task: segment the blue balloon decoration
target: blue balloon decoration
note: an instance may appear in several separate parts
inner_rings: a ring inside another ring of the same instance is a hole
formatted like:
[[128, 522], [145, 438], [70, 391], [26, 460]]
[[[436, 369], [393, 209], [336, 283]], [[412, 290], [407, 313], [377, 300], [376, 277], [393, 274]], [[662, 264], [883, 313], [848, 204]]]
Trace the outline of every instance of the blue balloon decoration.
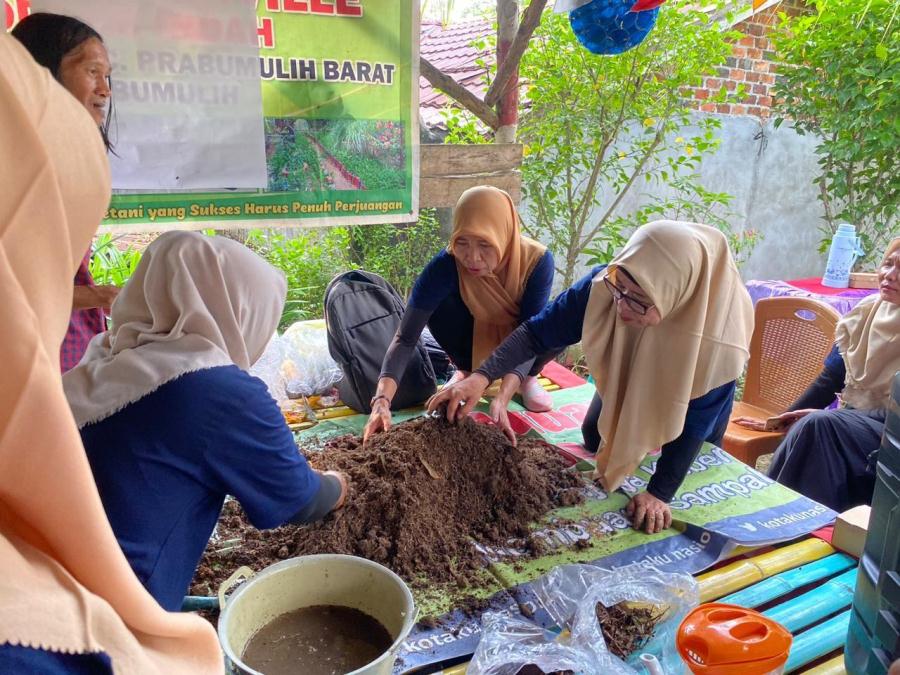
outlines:
[[631, 7], [635, 4], [635, 0], [593, 0], [569, 13], [570, 23], [577, 38], [584, 47], [595, 54], [618, 54], [628, 50], [641, 42], [655, 25], [659, 11], [659, 7], [649, 10], [631, 13]]

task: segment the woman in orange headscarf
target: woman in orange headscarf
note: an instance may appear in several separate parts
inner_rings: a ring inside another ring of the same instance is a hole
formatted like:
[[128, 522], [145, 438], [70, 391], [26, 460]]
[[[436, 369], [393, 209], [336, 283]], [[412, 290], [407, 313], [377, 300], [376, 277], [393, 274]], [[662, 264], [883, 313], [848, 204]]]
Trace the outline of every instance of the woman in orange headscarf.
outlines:
[[[879, 293], [866, 298], [841, 319], [835, 332], [835, 347], [826, 359], [822, 373], [780, 417], [791, 429], [776, 451], [769, 469], [769, 477], [839, 512], [871, 500], [875, 482], [874, 461], [884, 429], [892, 379], [900, 369], [900, 238], [896, 238], [889, 245], [878, 271]], [[763, 430], [764, 420], [741, 417], [734, 422], [752, 429]], [[826, 409], [837, 395], [842, 403], [838, 409]]]
[[71, 412], [63, 393], [58, 359], [71, 308], [73, 275], [110, 200], [109, 168], [100, 134], [86, 109], [38, 66], [16, 39], [0, 33], [0, 181], [5, 192], [0, 204], [0, 304], [4, 317], [0, 339], [4, 380], [0, 395], [0, 672], [183, 673], [220, 673], [224, 664], [211, 626], [197, 616], [165, 613], [138, 582], [120, 549], [105, 516]]
[[[426, 325], [458, 370], [451, 383], [468, 375], [520, 324], [535, 315], [547, 304], [553, 280], [554, 266], [552, 254], [541, 244], [521, 235], [519, 216], [509, 195], [502, 190], [487, 185], [466, 190], [458, 201], [453, 216], [453, 229], [448, 247], [432, 259], [417, 279], [399, 328], [384, 358], [376, 393], [371, 402], [372, 411], [364, 436], [390, 428], [391, 402], [402, 380], [410, 355]], [[535, 411], [550, 410], [550, 398], [536, 380], [540, 369], [556, 352], [550, 352], [515, 365], [514, 371], [520, 379], [506, 381], [515, 388], [501, 395], [511, 396], [517, 386], [527, 409]]]

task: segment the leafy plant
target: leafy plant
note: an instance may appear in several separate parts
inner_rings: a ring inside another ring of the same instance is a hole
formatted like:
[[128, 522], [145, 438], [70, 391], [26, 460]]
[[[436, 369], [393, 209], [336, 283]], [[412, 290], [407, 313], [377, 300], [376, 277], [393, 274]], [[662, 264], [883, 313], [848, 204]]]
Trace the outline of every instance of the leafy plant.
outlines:
[[296, 321], [322, 317], [324, 293], [328, 284], [336, 274], [354, 267], [365, 269], [379, 274], [389, 281], [404, 297], [408, 295], [416, 278], [430, 258], [439, 251], [443, 244], [434, 210], [423, 210], [417, 223], [398, 225], [388, 224], [308, 229], [292, 234], [277, 230], [251, 230], [246, 242], [248, 246], [285, 273], [288, 287], [287, 300], [278, 328], [283, 330]]
[[391, 224], [355, 226], [350, 229], [354, 264], [369, 271], [375, 272], [388, 280], [403, 297], [408, 297], [416, 278], [428, 262], [445, 244], [440, 232], [440, 226], [433, 209], [421, 210], [417, 223], [395, 225]]
[[896, 233], [900, 187], [897, 139], [900, 132], [900, 37], [897, 0], [813, 0], [813, 12], [796, 16], [780, 15], [780, 24], [773, 38], [779, 57], [785, 62], [776, 85], [776, 104], [780, 112], [776, 125], [789, 118], [799, 134], [814, 133], [821, 139], [816, 147], [821, 173], [815, 180], [825, 212], [820, 250], [826, 251], [838, 224], [846, 222], [856, 225], [865, 255], [857, 264], [876, 263], [890, 237]]
[[444, 121], [448, 132], [444, 140], [446, 144], [485, 144], [490, 142], [489, 135], [484, 127], [472, 113], [468, 111], [455, 106], [447, 106], [439, 112]]
[[[329, 182], [321, 167], [318, 155], [305, 133], [300, 131], [302, 127], [292, 124], [288, 127], [281, 126], [275, 127], [273, 122], [286, 122], [282, 120], [267, 120], [267, 145], [274, 149], [267, 163], [269, 177], [268, 186], [269, 191], [312, 191], [321, 190]], [[304, 120], [285, 120], [288, 122], [307, 122]]]
[[702, 223], [716, 227], [726, 234], [732, 254], [739, 268], [745, 263], [762, 236], [756, 229], [733, 231], [727, 218], [733, 214], [728, 207], [732, 198], [728, 193], [710, 191], [703, 187], [693, 175], [676, 175], [668, 184], [677, 191], [674, 197], [655, 197], [649, 194], [650, 203], [632, 212], [626, 217], [613, 217], [608, 221], [609, 226], [599, 233], [584, 250], [588, 265], [608, 264], [626, 242], [636, 223], [643, 223], [662, 218]]
[[[713, 73], [730, 53], [730, 41], [740, 37], [736, 31], [723, 31], [689, 0], [670, 0], [660, 11], [656, 27], [640, 45], [618, 56], [595, 56], [579, 45], [564, 15], [546, 13], [522, 61], [522, 80], [532, 83], [527, 92], [528, 107], [520, 122], [520, 137], [525, 145], [523, 184], [531, 209], [525, 225], [530, 234], [548, 243], [556, 256], [558, 269], [566, 286], [572, 282], [578, 261], [587, 248], [591, 259], [609, 259], [624, 242], [631, 230], [651, 216], [673, 217], [690, 212], [708, 217], [730, 200], [728, 194], [708, 192], [697, 183], [696, 172], [703, 157], [719, 147], [715, 133], [721, 122], [713, 116], [693, 117], [683, 94], [685, 87], [700, 85], [704, 74]], [[674, 187], [679, 195], [672, 199], [658, 198], [644, 208], [621, 214], [623, 199], [642, 185], [654, 192], [662, 186]], [[730, 93], [724, 88], [711, 99], [722, 102], [744, 93], [740, 87]], [[717, 224], [728, 227], [722, 217]]]
[[123, 286], [133, 273], [141, 258], [141, 251], [131, 247], [120, 249], [115, 244], [118, 238], [108, 234], [101, 234], [96, 237], [90, 262], [90, 272], [96, 284]]
[[321, 317], [323, 313], [323, 297], [326, 286], [336, 273], [346, 267], [346, 253], [349, 243], [349, 234], [347, 228], [333, 227], [334, 228], [309, 229], [292, 236], [276, 230], [251, 230], [246, 244], [285, 273], [288, 288], [287, 299], [279, 326], [281, 331], [296, 321]]

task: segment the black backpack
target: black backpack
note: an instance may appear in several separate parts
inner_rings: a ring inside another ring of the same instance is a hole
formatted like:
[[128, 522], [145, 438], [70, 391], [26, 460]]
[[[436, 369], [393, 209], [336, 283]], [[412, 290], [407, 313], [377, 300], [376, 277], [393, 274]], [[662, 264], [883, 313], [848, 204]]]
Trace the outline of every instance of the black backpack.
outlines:
[[[336, 276], [325, 289], [324, 304], [329, 352], [341, 368], [344, 378], [337, 384], [341, 400], [352, 409], [366, 413], [371, 411], [370, 400], [375, 393], [384, 356], [399, 326], [404, 307], [403, 299], [388, 282], [376, 274], [359, 270], [353, 270]], [[426, 349], [421, 339], [412, 354], [391, 405], [392, 409], [400, 409], [423, 402], [436, 391], [435, 374]]]

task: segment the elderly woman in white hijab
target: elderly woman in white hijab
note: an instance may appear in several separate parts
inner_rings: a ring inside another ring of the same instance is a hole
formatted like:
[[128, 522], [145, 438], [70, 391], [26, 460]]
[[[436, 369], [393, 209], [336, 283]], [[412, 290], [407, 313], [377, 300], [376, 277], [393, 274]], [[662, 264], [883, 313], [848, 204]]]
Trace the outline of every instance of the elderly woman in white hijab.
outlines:
[[[835, 346], [826, 359], [822, 373], [781, 417], [791, 429], [776, 451], [768, 473], [775, 480], [839, 512], [857, 505], [871, 502], [875, 479], [875, 460], [884, 429], [892, 379], [900, 369], [900, 237], [890, 243], [878, 271], [879, 293], [863, 300], [839, 322], [835, 335]], [[766, 422], [753, 418], [736, 418], [735, 422], [749, 428], [761, 430]], [[837, 395], [842, 403], [838, 409], [826, 409]]]
[[301, 455], [277, 405], [262, 381], [247, 372], [262, 354], [281, 317], [286, 291], [284, 275], [237, 241], [190, 232], [169, 232], [158, 237], [145, 251], [137, 268], [111, 308], [112, 329], [94, 338], [79, 365], [62, 379], [104, 506], [119, 543], [137, 575], [164, 608], [179, 609], [227, 495], [237, 498], [252, 524], [261, 529], [317, 521], [343, 504], [348, 488], [343, 474], [313, 471]]
[[214, 632], [208, 623], [193, 615], [166, 613], [140, 585], [117, 544], [104, 512], [61, 386], [58, 358], [71, 307], [73, 275], [107, 206], [110, 193], [109, 170], [101, 138], [88, 112], [10, 37], [0, 33], [0, 185], [0, 306], [4, 315], [0, 337], [3, 370], [0, 409], [0, 673], [58, 672], [191, 674], [223, 672], [223, 663]]
[[[512, 333], [484, 364], [467, 379], [435, 395], [429, 402], [430, 411], [446, 404], [448, 420], [459, 420], [475, 406], [490, 381], [503, 375], [505, 392], [512, 365], [536, 354], [561, 349], [580, 340], [597, 390], [582, 426], [586, 449], [597, 454], [596, 476], [607, 491], [616, 490], [650, 451], [661, 447], [661, 454], [646, 490], [633, 496], [626, 509], [635, 526], [653, 534], [672, 524], [669, 505], [704, 442], [720, 443], [731, 411], [736, 382], [748, 357], [753, 324], [753, 307], [722, 233], [706, 225], [658, 220], [638, 229], [608, 267], [597, 267]], [[491, 416], [515, 444], [506, 409], [507, 401], [501, 395], [491, 403]]]

